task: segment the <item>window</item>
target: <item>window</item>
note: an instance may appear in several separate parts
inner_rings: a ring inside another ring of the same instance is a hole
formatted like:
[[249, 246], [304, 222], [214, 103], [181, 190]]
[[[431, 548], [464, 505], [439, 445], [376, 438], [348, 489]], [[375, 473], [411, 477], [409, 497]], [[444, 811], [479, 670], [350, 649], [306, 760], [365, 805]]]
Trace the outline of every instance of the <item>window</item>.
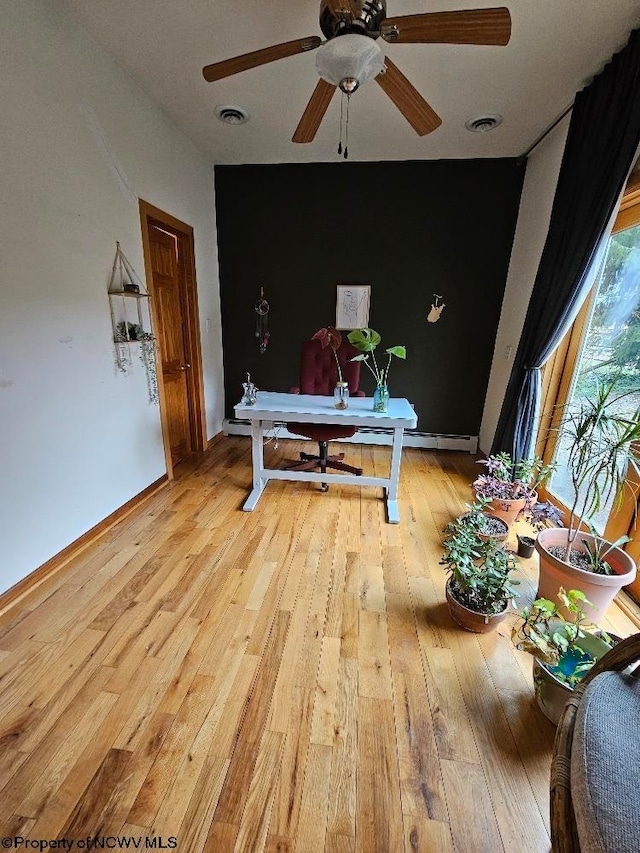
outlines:
[[[590, 394], [599, 378], [607, 381], [615, 379], [617, 391], [623, 396], [618, 403], [621, 413], [631, 413], [640, 403], [640, 178], [635, 187], [630, 185], [624, 197], [598, 278], [586, 303], [563, 344], [545, 369], [543, 406], [546, 414], [541, 423], [542, 451], [545, 461], [553, 460], [559, 465], [547, 489], [553, 501], [566, 507], [570, 499], [569, 481], [566, 466], [565, 440], [561, 431], [554, 430], [554, 412], [570, 410], [581, 398]], [[612, 513], [612, 497], [594, 520], [598, 530], [611, 540], [627, 532], [633, 535], [634, 502], [630, 493], [621, 507]], [[639, 531], [635, 530], [636, 539], [627, 549], [637, 561], [640, 557]], [[640, 581], [632, 586], [632, 592], [640, 600]]]

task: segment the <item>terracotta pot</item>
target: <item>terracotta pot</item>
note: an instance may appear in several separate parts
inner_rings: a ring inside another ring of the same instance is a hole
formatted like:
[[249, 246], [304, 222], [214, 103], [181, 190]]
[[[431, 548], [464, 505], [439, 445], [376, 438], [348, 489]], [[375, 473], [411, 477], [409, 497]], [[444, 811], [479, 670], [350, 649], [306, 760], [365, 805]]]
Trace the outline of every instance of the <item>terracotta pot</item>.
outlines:
[[[503, 519], [491, 513], [483, 513], [488, 518], [492, 518], [497, 519], [506, 525], [502, 533], [490, 535], [478, 532], [478, 536], [481, 540], [486, 541], [491, 538], [499, 542], [504, 542], [508, 539], [509, 531], [509, 526]], [[465, 518], [469, 517], [470, 513], [465, 513], [461, 518]]]
[[[595, 624], [602, 619], [607, 609], [620, 589], [634, 581], [636, 574], [636, 568], [633, 560], [627, 553], [616, 547], [609, 552], [605, 558], [616, 574], [610, 576], [597, 574], [574, 567], [550, 554], [548, 548], [552, 546], [566, 547], [568, 531], [562, 528], [548, 528], [538, 534], [535, 547], [540, 556], [540, 573], [537, 597], [543, 597], [556, 602], [559, 589], [563, 587], [567, 592], [572, 589], [577, 589], [583, 592], [591, 603], [583, 608], [588, 619]], [[593, 545], [594, 538], [590, 533], [579, 532], [573, 547], [577, 551], [586, 551], [582, 539]]]
[[492, 513], [484, 513], [488, 519], [493, 518], [503, 522], [506, 526], [503, 532], [498, 534], [493, 534], [491, 537], [487, 534], [479, 534], [480, 538], [486, 541], [491, 538], [500, 542], [504, 542], [508, 539], [509, 531], [509, 526], [507, 522], [505, 522], [503, 518]]
[[494, 615], [488, 615], [475, 611], [471, 610], [460, 603], [455, 599], [451, 593], [450, 588], [451, 580], [448, 580], [446, 586], [446, 598], [452, 619], [461, 627], [468, 631], [476, 633], [487, 633], [493, 630], [506, 616], [509, 603], [505, 602], [504, 608], [502, 612]]
[[507, 500], [494, 499], [487, 509], [494, 515], [504, 520], [510, 526], [514, 523], [518, 516], [524, 508], [527, 502], [527, 498], [519, 498], [521, 499]]
[[[534, 657], [533, 664], [533, 677], [536, 700], [543, 714], [553, 723], [557, 725], [563, 710], [574, 689], [553, 675], [544, 663]], [[598, 660], [610, 650], [610, 646], [598, 637], [587, 633], [583, 638], [579, 638], [576, 642], [578, 646], [592, 655]]]

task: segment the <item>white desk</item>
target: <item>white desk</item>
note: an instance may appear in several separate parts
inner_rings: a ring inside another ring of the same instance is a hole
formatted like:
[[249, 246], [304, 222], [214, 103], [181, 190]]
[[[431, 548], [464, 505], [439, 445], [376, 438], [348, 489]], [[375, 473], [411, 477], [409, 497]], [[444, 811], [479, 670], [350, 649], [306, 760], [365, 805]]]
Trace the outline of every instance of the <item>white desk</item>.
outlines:
[[[397, 496], [404, 429], [417, 427], [417, 416], [407, 400], [401, 398], [389, 399], [387, 413], [374, 413], [372, 398], [350, 398], [348, 409], [340, 410], [333, 407], [333, 397], [291, 394], [258, 391], [256, 405], [250, 406], [239, 404], [234, 407], [235, 417], [251, 421], [253, 478], [253, 488], [243, 507], [244, 511], [253, 511], [268, 481], [272, 479], [319, 482], [365, 486], [380, 486], [386, 489], [387, 516], [389, 523], [399, 523]], [[263, 441], [265, 432], [273, 428], [274, 421], [337, 424], [347, 424], [359, 427], [393, 427], [394, 433], [389, 477], [373, 477], [288, 470], [268, 469], [264, 467]]]

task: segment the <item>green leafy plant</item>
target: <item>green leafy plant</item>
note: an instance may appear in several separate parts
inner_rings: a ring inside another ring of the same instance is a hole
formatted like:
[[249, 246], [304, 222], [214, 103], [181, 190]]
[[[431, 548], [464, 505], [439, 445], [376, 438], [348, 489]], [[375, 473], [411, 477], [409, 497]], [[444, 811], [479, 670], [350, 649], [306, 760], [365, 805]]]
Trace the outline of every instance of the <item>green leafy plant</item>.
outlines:
[[145, 369], [147, 380], [147, 385], [149, 397], [149, 402], [156, 405], [159, 404], [159, 395], [156, 368], [156, 348], [155, 337], [151, 332], [140, 332], [137, 339], [140, 343], [140, 359]]
[[145, 332], [140, 324], [124, 321], [120, 321], [116, 327], [116, 341], [120, 342], [131, 341], [140, 341], [144, 339]]
[[518, 568], [513, 555], [504, 549], [494, 537], [481, 538], [483, 522], [480, 502], [471, 506], [469, 513], [457, 518], [445, 528], [444, 553], [440, 561], [450, 576], [450, 589], [453, 596], [462, 604], [471, 610], [488, 615], [502, 612], [506, 603], [516, 595], [514, 587], [518, 583], [510, 579], [510, 573]]
[[629, 416], [619, 413], [619, 403], [628, 393], [619, 394], [615, 393], [616, 379], [606, 382], [599, 382], [593, 394], [580, 400], [578, 408], [565, 414], [560, 427], [569, 444], [567, 467], [570, 474], [573, 499], [569, 515], [568, 535], [564, 559], [569, 562], [570, 552], [579, 532], [581, 520], [589, 523], [612, 496], [614, 508], [619, 506], [626, 488], [638, 491], [632, 484], [640, 470], [640, 454], [637, 444], [640, 440], [640, 406]]
[[[472, 529], [482, 538], [493, 536], [501, 541], [505, 539], [508, 533], [508, 525], [501, 519], [490, 514], [491, 500], [478, 496], [474, 502], [465, 504], [467, 511], [459, 517], [461, 522]], [[449, 524], [445, 530], [450, 529]]]
[[616, 547], [621, 547], [630, 541], [630, 537], [626, 535], [621, 536], [613, 543], [609, 543], [604, 540], [593, 525], [589, 524], [590, 532], [593, 538], [592, 544], [586, 539], [582, 540], [588, 556], [588, 564], [589, 570], [596, 574], [609, 575], [615, 574], [614, 570], [606, 560], [606, 556]]
[[[157, 381], [155, 339], [153, 334], [144, 330], [140, 324], [124, 321], [120, 321], [116, 327], [116, 343], [136, 342], [140, 344], [140, 359], [145, 369], [150, 403], [159, 404], [159, 394]], [[126, 374], [130, 363], [128, 356], [126, 360], [118, 358], [117, 364], [120, 371]]]
[[[572, 687], [589, 671], [597, 659], [578, 645], [578, 640], [584, 637], [585, 614], [582, 606], [590, 603], [582, 591], [573, 589], [568, 592], [561, 588], [558, 595], [561, 605], [570, 615], [569, 619], [563, 616], [558, 604], [543, 598], [535, 600], [530, 606], [523, 609], [520, 615], [522, 622], [512, 628], [512, 638], [517, 648], [531, 654], [543, 663], [560, 680]], [[610, 638], [601, 630], [600, 635], [605, 641], [610, 643]]]
[[351, 331], [347, 336], [350, 343], [359, 351], [359, 355], [355, 356], [351, 361], [361, 361], [365, 363], [374, 377], [378, 386], [387, 385], [389, 370], [393, 356], [402, 359], [406, 359], [406, 350], [404, 346], [397, 345], [386, 349], [385, 352], [388, 356], [387, 364], [381, 368], [378, 366], [375, 356], [375, 350], [381, 342], [381, 335], [371, 328], [364, 328]]

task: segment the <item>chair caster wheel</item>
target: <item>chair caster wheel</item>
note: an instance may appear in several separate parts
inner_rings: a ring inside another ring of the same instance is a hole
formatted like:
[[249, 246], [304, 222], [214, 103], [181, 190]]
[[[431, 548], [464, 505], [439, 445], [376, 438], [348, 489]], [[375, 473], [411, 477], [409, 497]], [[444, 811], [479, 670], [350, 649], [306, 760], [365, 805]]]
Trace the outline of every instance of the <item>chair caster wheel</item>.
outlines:
[[327, 492], [329, 489], [329, 488], [328, 484], [325, 483], [321, 483], [321, 488], [319, 489], [323, 492]]

